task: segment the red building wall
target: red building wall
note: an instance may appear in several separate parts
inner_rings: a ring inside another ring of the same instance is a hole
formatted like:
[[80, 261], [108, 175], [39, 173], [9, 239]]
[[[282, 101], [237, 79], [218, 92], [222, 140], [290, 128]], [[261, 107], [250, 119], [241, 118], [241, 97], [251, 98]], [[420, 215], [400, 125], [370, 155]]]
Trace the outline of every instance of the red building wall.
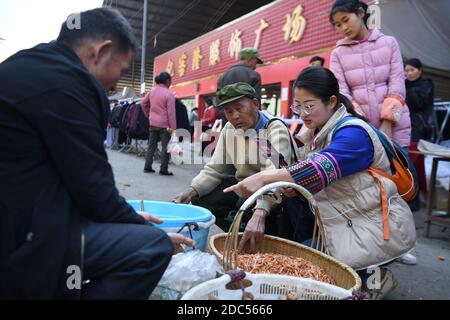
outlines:
[[[170, 60], [173, 64], [173, 85], [172, 89], [180, 98], [195, 96], [198, 102], [202, 99], [201, 95], [215, 92], [218, 77], [231, 66], [239, 62], [235, 58], [230, 56], [228, 49], [232, 33], [237, 29], [241, 31], [242, 48], [255, 46], [256, 32], [263, 18], [269, 25], [261, 34], [259, 47], [261, 58], [266, 64], [256, 70], [261, 74], [263, 84], [281, 83], [282, 88], [288, 88], [289, 98], [281, 100], [281, 112], [283, 116], [288, 116], [291, 97], [290, 85], [302, 69], [307, 66], [311, 55], [319, 55], [325, 57], [328, 66], [330, 51], [339, 38], [328, 19], [329, 13], [333, 0], [281, 0], [273, 3], [183, 45], [155, 58], [154, 65], [154, 75], [166, 70]], [[287, 15], [293, 18], [293, 13], [298, 5], [302, 6], [301, 17], [306, 21], [304, 32], [300, 40], [292, 43], [284, 38], [285, 34], [283, 28], [287, 21]], [[209, 65], [211, 43], [220, 39], [220, 61], [215, 65]], [[198, 70], [191, 69], [195, 48], [199, 48], [203, 57], [200, 61]], [[186, 67], [183, 76], [179, 69], [179, 59], [184, 53], [186, 57], [185, 62]], [[202, 103], [199, 104], [201, 110]]]

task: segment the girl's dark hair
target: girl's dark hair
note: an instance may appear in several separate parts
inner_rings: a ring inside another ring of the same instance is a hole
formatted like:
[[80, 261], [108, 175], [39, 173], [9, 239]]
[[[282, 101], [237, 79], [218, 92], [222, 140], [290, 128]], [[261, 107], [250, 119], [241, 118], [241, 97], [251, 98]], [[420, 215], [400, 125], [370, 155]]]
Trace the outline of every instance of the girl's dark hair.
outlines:
[[422, 64], [420, 60], [416, 58], [411, 58], [413, 59], [410, 59], [405, 62], [405, 66], [408, 65], [410, 65], [417, 69], [422, 69]]
[[370, 16], [370, 13], [368, 13], [368, 5], [364, 2], [357, 0], [336, 0], [333, 5], [330, 14], [329, 18], [331, 23], [333, 23], [333, 17], [337, 12], [352, 13], [358, 14], [361, 7], [364, 10], [365, 14], [363, 19], [366, 26], [367, 28], [367, 22]]
[[351, 115], [363, 120], [367, 122], [367, 120], [356, 112], [351, 101], [340, 93], [338, 81], [332, 72], [328, 69], [320, 67], [308, 67], [302, 71], [295, 81], [294, 84], [294, 88], [303, 88], [319, 98], [324, 104], [328, 103], [332, 95], [337, 96], [337, 102], [336, 111], [342, 103]]
[[170, 74], [166, 72], [161, 72], [155, 79], [156, 84], [165, 84], [167, 80], [171, 80], [172, 78]]

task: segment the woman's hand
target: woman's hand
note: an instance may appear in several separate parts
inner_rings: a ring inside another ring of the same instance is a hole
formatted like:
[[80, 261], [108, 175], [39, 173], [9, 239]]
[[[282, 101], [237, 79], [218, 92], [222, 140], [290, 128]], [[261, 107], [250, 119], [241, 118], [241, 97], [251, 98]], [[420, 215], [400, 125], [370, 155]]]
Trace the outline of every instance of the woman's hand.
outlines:
[[227, 188], [222, 191], [225, 193], [234, 192], [241, 197], [248, 197], [250, 196], [266, 184], [263, 176], [264, 172], [260, 172], [260, 173], [255, 174], [243, 180], [237, 184]]
[[247, 224], [246, 228], [239, 244], [238, 250], [241, 251], [248, 252], [252, 253], [256, 251], [256, 245], [262, 241], [264, 237], [265, 227], [266, 211], [259, 209], [255, 209], [255, 210], [251, 218]]
[[286, 169], [273, 169], [260, 172], [249, 177], [243, 180], [237, 184], [225, 189], [223, 193], [234, 192], [241, 197], [248, 197], [264, 186], [271, 183], [281, 181], [290, 182], [294, 182], [292, 177]]

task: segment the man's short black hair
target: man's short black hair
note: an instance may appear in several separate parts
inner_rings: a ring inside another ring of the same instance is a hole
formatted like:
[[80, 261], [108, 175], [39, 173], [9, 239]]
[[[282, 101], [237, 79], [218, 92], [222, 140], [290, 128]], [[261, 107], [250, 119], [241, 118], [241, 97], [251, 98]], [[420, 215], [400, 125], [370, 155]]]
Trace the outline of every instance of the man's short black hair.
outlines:
[[57, 41], [62, 42], [72, 47], [80, 46], [84, 41], [95, 40], [111, 40], [115, 51], [124, 53], [130, 50], [135, 51], [137, 47], [137, 42], [130, 25], [120, 12], [114, 9], [102, 7], [86, 11], [79, 13], [79, 17], [75, 15], [71, 15], [62, 25]]
[[322, 67], [323, 65], [324, 67], [325, 59], [319, 56], [315, 56], [311, 58], [309, 63], [311, 64], [312, 63], [316, 61], [320, 61]]

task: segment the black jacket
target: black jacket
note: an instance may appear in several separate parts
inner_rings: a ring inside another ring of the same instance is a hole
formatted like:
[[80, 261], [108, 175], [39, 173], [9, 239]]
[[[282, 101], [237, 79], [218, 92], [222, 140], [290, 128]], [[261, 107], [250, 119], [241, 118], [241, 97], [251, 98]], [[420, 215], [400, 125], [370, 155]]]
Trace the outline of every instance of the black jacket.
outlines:
[[432, 80], [421, 77], [415, 81], [410, 81], [406, 80], [405, 84], [407, 93], [405, 101], [410, 110], [411, 123], [412, 127], [412, 141], [417, 141], [420, 139], [430, 139], [432, 135], [432, 131], [435, 125], [432, 110], [433, 112], [433, 107], [434, 93]]
[[236, 64], [228, 69], [219, 79], [218, 84], [218, 91], [222, 88], [227, 85], [232, 84], [239, 82], [244, 82], [249, 84], [255, 89], [258, 99], [261, 99], [261, 78], [259, 73], [252, 69], [246, 64]]
[[104, 90], [95, 78], [91, 75], [71, 48], [56, 42], [52, 42], [19, 52], [0, 64], [0, 170], [0, 298], [77, 298], [81, 290], [68, 290], [66, 283], [70, 274], [66, 273], [69, 266], [74, 265], [82, 268], [83, 239], [80, 224], [81, 216], [99, 222], [146, 223], [118, 194], [103, 145], [109, 110], [109, 104]]
[[190, 127], [188, 114], [187, 111], [187, 107], [178, 99], [176, 99], [176, 115], [177, 129], [184, 129], [189, 131]]

